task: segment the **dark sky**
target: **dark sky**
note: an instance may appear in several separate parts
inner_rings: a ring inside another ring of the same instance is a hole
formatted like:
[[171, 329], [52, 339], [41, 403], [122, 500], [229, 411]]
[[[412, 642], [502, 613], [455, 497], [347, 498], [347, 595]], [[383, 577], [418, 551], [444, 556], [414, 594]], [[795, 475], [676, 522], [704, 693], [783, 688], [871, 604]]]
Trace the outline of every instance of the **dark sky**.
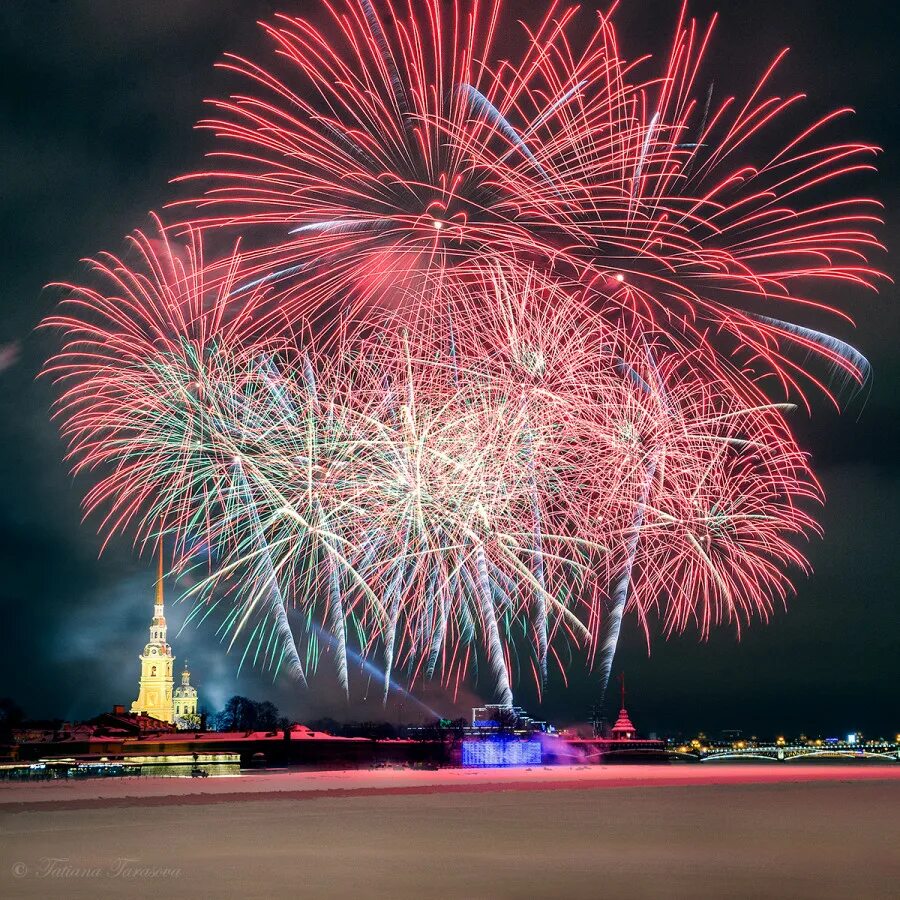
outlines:
[[[231, 84], [211, 67], [225, 49], [257, 54], [264, 44], [254, 23], [278, 10], [306, 12], [310, 0], [5, 0], [0, 6], [0, 56], [7, 74], [0, 82], [0, 523], [0, 598], [4, 639], [0, 660], [0, 694], [15, 697], [31, 716], [83, 717], [133, 699], [152, 601], [152, 564], [137, 559], [127, 539], [114, 541], [102, 558], [93, 526], [80, 523], [79, 501], [88, 482], [69, 478], [55, 427], [49, 420], [50, 386], [34, 377], [53, 346], [52, 336], [33, 331], [56, 301], [43, 284], [76, 276], [79, 257], [120, 246], [122, 236], [175, 196], [168, 180], [197, 166], [209, 139], [191, 129], [206, 97], [224, 94]], [[895, 287], [886, 286], [879, 297], [849, 293], [830, 299], [855, 315], [859, 328], [848, 336], [872, 361], [876, 375], [868, 395], [839, 416], [822, 400], [798, 427], [829, 497], [821, 518], [826, 534], [808, 549], [815, 575], [797, 580], [798, 596], [767, 625], [755, 623], [738, 643], [726, 628], [703, 644], [692, 633], [666, 641], [655, 634], [650, 657], [635, 623], [626, 624], [615, 669], [627, 670], [632, 715], [640, 729], [668, 731], [739, 727], [763, 734], [779, 731], [895, 733], [900, 730], [897, 684], [900, 581], [900, 318]], [[837, 133], [882, 145], [879, 176], [860, 180], [859, 188], [888, 204], [885, 241], [897, 247], [900, 141], [897, 4], [872, 0], [753, 0], [704, 3], [691, 5], [700, 17], [723, 7], [710, 73], [733, 89], [752, 78], [785, 44], [793, 47], [779, 84], [808, 91], [810, 113], [848, 104], [858, 111]], [[211, 632], [191, 630], [172, 639], [178, 658], [190, 657], [203, 699], [213, 708], [235, 691], [272, 700], [295, 717], [380, 715], [378, 707], [342, 706], [330, 677], [323, 677], [310, 694], [255, 672], [235, 673], [237, 657], [227, 657]], [[564, 723], [586, 720], [596, 681], [575, 661], [567, 689], [555, 678], [539, 707], [524, 684], [520, 698], [533, 711]], [[659, 0], [624, 0], [620, 20], [630, 54], [654, 48], [668, 32], [678, 4]], [[186, 607], [169, 604], [170, 636], [183, 621]], [[427, 699], [440, 713], [454, 710], [438, 692]], [[528, 5], [509, 0], [508, 13]]]

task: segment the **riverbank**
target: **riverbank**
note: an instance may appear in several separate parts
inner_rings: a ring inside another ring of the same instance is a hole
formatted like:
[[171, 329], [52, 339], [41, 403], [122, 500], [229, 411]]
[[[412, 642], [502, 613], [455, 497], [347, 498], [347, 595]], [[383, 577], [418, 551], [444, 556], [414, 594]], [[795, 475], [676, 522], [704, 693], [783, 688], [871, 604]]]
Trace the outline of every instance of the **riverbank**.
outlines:
[[416, 794], [497, 791], [565, 790], [640, 787], [711, 786], [715, 785], [856, 782], [875, 781], [900, 783], [900, 765], [807, 765], [792, 763], [756, 765], [696, 764], [692, 765], [566, 766], [495, 769], [467, 769], [451, 768], [432, 770], [398, 768], [321, 771], [296, 770], [243, 773], [237, 776], [199, 779], [152, 777], [0, 783], [0, 811], [23, 811], [35, 809], [85, 809], [111, 806], [209, 804], [261, 798], [299, 800], [391, 794]]
[[[694, 767], [633, 769], [446, 772], [389, 771], [255, 775], [198, 782], [181, 779], [116, 779], [108, 783], [28, 785], [24, 801], [20, 784], [0, 788], [0, 894], [12, 897], [167, 897], [233, 895], [251, 898], [283, 893], [307, 897], [677, 897], [894, 897], [900, 878], [900, 777], [890, 769], [701, 768]], [[105, 797], [85, 797], [84, 790], [100, 787]]]

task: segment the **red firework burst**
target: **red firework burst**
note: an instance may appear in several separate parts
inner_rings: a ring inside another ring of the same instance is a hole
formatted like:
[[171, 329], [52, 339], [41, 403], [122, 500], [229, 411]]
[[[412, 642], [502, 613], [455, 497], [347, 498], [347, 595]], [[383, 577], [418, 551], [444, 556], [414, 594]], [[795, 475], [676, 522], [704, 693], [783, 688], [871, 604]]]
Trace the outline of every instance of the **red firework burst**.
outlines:
[[822, 288], [835, 282], [870, 287], [881, 277], [867, 258], [881, 246], [872, 233], [880, 204], [840, 193], [839, 181], [870, 166], [874, 148], [859, 142], [822, 142], [827, 127], [846, 110], [791, 126], [802, 96], [768, 94], [781, 54], [744, 99], [715, 99], [701, 73], [713, 26], [703, 30], [681, 12], [668, 58], [659, 71], [623, 58], [611, 14], [576, 21], [577, 9], [552, 6], [534, 28], [523, 28], [515, 60], [498, 60], [493, 48], [500, 21], [497, 4], [428, 2], [408, 5], [346, 0], [329, 9], [334, 25], [320, 30], [304, 19], [283, 16], [265, 27], [285, 65], [282, 73], [233, 56], [224, 65], [251, 80], [253, 90], [215, 104], [220, 115], [204, 123], [228, 149], [216, 150], [217, 168], [201, 175], [211, 186], [199, 205], [212, 213], [199, 221], [253, 231], [254, 277], [278, 285], [286, 308], [310, 316], [369, 314], [371, 307], [442, 305], [441, 288], [464, 262], [512, 256], [591, 289], [600, 315], [626, 314], [632, 328], [662, 328], [691, 347], [704, 343], [707, 330], [730, 336], [727, 352], [764, 374], [774, 372], [786, 391], [804, 377], [828, 387], [788, 355], [790, 346], [813, 352], [851, 378], [862, 379], [868, 366], [861, 355], [843, 341], [792, 321], [805, 308], [823, 309]]
[[170, 528], [183, 537], [188, 522], [202, 523], [194, 537], [201, 536], [216, 505], [223, 505], [229, 490], [228, 468], [232, 455], [224, 441], [209, 440], [219, 422], [234, 418], [227, 391], [240, 392], [240, 369], [254, 354], [253, 335], [271, 330], [262, 290], [246, 291], [237, 302], [232, 295], [240, 264], [239, 253], [205, 264], [201, 236], [193, 231], [184, 243], [154, 217], [152, 230], [131, 235], [127, 257], [103, 254], [87, 262], [91, 270], [87, 285], [59, 284], [66, 292], [61, 311], [43, 324], [61, 330], [65, 337], [63, 348], [44, 369], [62, 388], [55, 412], [68, 443], [74, 472], [96, 471], [101, 475], [84, 500], [87, 515], [103, 509], [100, 530], [109, 535], [129, 529], [144, 540]]

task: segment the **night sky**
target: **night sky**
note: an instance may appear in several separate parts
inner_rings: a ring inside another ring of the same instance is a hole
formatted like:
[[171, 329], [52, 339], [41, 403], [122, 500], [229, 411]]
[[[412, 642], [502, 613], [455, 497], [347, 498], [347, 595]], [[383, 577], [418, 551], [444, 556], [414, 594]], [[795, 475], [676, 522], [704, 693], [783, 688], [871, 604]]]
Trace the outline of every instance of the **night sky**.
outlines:
[[[79, 258], [103, 249], [118, 250], [123, 236], [177, 195], [169, 180], [198, 166], [210, 139], [191, 127], [203, 113], [203, 98], [225, 94], [234, 83], [212, 66], [226, 49], [259, 55], [266, 45], [254, 23], [278, 11], [306, 12], [310, 0], [5, 0], [0, 6], [0, 56], [7, 74], [0, 84], [0, 457], [0, 597], [4, 640], [0, 660], [0, 695], [13, 696], [31, 717], [87, 717], [136, 696], [138, 660], [152, 609], [152, 562], [138, 559], [126, 538], [114, 541], [101, 558], [94, 523], [81, 524], [79, 502], [89, 482], [69, 477], [55, 425], [50, 421], [51, 386], [35, 376], [55, 345], [52, 335], [34, 330], [57, 300], [45, 283], [77, 277]], [[900, 582], [900, 320], [895, 287], [886, 284], [879, 296], [849, 292], [826, 299], [852, 313], [859, 328], [840, 333], [867, 354], [876, 372], [869, 389], [839, 416], [823, 398], [815, 401], [812, 421], [794, 420], [829, 497], [821, 519], [826, 535], [808, 548], [815, 575], [796, 579], [798, 595], [766, 625], [756, 622], [738, 643], [725, 627], [702, 644], [692, 632], [666, 642], [655, 633], [650, 657], [636, 623], [627, 621], [615, 666], [627, 672], [630, 710], [639, 730], [665, 732], [741, 728], [760, 735], [778, 732], [895, 734], [900, 728], [897, 685]], [[878, 176], [857, 178], [856, 188], [887, 203], [886, 244], [897, 247], [900, 200], [899, 7], [890, 1], [752, 0], [691, 5], [702, 18], [721, 6], [722, 18], [708, 72], [723, 92], [752, 80], [785, 44], [793, 48], [777, 85], [785, 92], [807, 90], [809, 115], [848, 104], [858, 113], [829, 133], [882, 145]], [[273, 701], [293, 717], [385, 717], [378, 704], [345, 706], [326, 659], [311, 693], [249, 670], [236, 677], [237, 655], [227, 656], [210, 628], [176, 634], [188, 607], [170, 603], [167, 610], [175, 656], [190, 659], [202, 701], [213, 710], [234, 692]], [[567, 689], [556, 674], [540, 706], [524, 682], [517, 698], [534, 713], [562, 723], [586, 721], [596, 682], [575, 659]], [[677, 2], [625, 0], [619, 20], [629, 55], [658, 47], [674, 20]], [[477, 684], [456, 708], [438, 691], [425, 698], [436, 711], [451, 714], [479, 696]], [[417, 709], [408, 702], [386, 715], [416, 719]], [[356, 674], [357, 698], [364, 696], [364, 682]]]

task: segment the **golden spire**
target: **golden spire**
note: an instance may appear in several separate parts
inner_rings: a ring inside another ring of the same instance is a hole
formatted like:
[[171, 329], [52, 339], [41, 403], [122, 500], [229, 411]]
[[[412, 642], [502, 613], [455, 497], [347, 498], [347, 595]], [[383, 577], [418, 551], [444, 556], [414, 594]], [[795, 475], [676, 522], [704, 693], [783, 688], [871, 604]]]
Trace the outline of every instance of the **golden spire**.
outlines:
[[158, 566], [156, 588], [156, 595], [155, 602], [157, 606], [162, 606], [164, 602], [163, 583], [163, 547], [161, 539], [159, 545]]

